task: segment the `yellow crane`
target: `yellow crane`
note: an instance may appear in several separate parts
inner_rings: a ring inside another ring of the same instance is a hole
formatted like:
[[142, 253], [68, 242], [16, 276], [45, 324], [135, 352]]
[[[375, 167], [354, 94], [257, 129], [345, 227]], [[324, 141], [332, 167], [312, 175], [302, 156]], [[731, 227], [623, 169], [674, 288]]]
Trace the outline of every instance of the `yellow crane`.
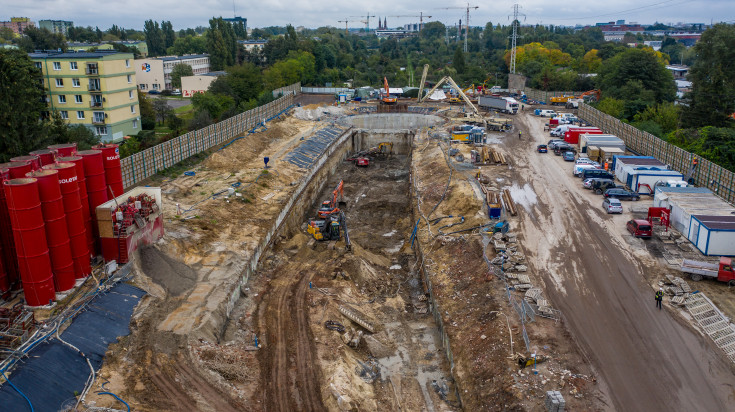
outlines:
[[351, 22], [363, 22], [364, 24], [364, 21], [356, 20], [340, 20], [339, 23], [345, 23], [345, 33], [347, 36], [348, 32], [348, 23]]

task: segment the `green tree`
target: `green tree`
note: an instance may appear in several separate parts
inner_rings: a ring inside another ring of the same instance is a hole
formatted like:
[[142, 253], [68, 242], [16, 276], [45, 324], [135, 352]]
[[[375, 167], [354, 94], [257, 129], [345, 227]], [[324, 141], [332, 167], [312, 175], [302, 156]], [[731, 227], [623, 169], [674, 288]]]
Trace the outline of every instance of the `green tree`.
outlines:
[[[208, 111], [203, 110], [201, 111], [197, 111], [194, 116], [189, 123], [188, 127], [189, 131], [199, 130], [208, 126], [212, 124], [212, 119]], [[202, 93], [198, 93], [194, 96], [201, 94]]]
[[230, 66], [234, 64], [238, 48], [235, 33], [230, 23], [223, 20], [223, 18], [214, 18], [209, 20], [210, 28], [207, 34], [207, 45], [210, 56], [210, 65], [213, 70], [223, 70], [225, 66]]
[[163, 45], [165, 51], [170, 47], [173, 46], [176, 38], [175, 32], [172, 25], [170, 21], [161, 21], [161, 29], [163, 40]]
[[131, 137], [126, 140], [120, 145], [119, 150], [120, 158], [124, 158], [141, 151], [141, 145], [139, 140], [135, 137]]
[[625, 102], [622, 100], [606, 97], [601, 100], [596, 106], [597, 109], [614, 117], [619, 118], [623, 116]]
[[703, 32], [700, 40], [694, 47], [696, 54], [696, 60], [689, 73], [688, 77], [692, 82], [692, 92], [687, 95], [688, 107], [682, 119], [687, 127], [710, 126], [724, 127], [732, 125], [732, 121], [728, 116], [735, 112], [735, 46], [735, 25], [724, 24], [718, 24]]
[[140, 110], [141, 118], [141, 126], [143, 130], [151, 130], [155, 128], [156, 114], [153, 108], [152, 104], [150, 100], [145, 94], [138, 90], [138, 98]]
[[634, 48], [625, 50], [606, 61], [602, 64], [598, 78], [598, 83], [604, 96], [624, 100], [641, 100], [648, 101], [648, 99], [641, 99], [635, 94], [630, 94], [639, 91], [645, 91], [650, 94], [651, 99], [650, 103], [673, 101], [676, 95], [676, 87], [671, 73], [665, 68], [666, 62], [661, 54], [650, 49], [640, 49]]
[[192, 98], [192, 103], [197, 113], [204, 112], [208, 114], [210, 119], [215, 120], [219, 119], [222, 114], [235, 106], [234, 100], [231, 96], [221, 95], [206, 92], [204, 93], [196, 93]]
[[164, 98], [157, 98], [153, 99], [152, 106], [155, 113], [155, 117], [159, 124], [163, 124], [168, 114], [172, 111], [167, 102]]
[[48, 141], [43, 143], [53, 144], [76, 143], [78, 150], [87, 150], [100, 142], [100, 138], [93, 133], [88, 127], [80, 124], [74, 125], [70, 125], [62, 119], [58, 111], [54, 111], [49, 122], [45, 123], [47, 134], [49, 137]]
[[166, 49], [165, 46], [165, 39], [162, 31], [158, 23], [148, 19], [144, 24], [144, 30], [145, 38], [148, 48], [149, 56], [159, 56], [165, 54]]
[[55, 50], [60, 49], [63, 51], [67, 51], [67, 44], [62, 34], [56, 33], [57, 34], [52, 33], [47, 29], [40, 29], [32, 26], [25, 29], [22, 37], [18, 41], [18, 47], [29, 53], [33, 52], [35, 50]]
[[181, 77], [188, 76], [193, 76], [193, 69], [187, 64], [180, 63], [173, 66], [171, 74], [172, 84], [174, 88], [181, 88]]
[[464, 57], [464, 53], [459, 45], [455, 50], [453, 57], [452, 64], [456, 71], [460, 75], [464, 73], [466, 69], [466, 65]]
[[174, 135], [179, 135], [184, 124], [184, 121], [180, 118], [172, 111], [170, 111], [166, 119], [166, 123], [169, 129], [171, 129]]
[[176, 38], [172, 46], [167, 49], [167, 54], [174, 55], [195, 54], [199, 54], [207, 52], [207, 39], [203, 36], [199, 36], [195, 34]]
[[41, 147], [46, 138], [43, 122], [40, 120], [42, 112], [48, 110], [42, 100], [45, 94], [43, 89], [38, 86], [42, 81], [41, 71], [36, 68], [26, 53], [20, 50], [8, 49], [0, 49], [0, 103], [0, 162], [6, 162], [9, 158], [25, 154], [29, 151]]

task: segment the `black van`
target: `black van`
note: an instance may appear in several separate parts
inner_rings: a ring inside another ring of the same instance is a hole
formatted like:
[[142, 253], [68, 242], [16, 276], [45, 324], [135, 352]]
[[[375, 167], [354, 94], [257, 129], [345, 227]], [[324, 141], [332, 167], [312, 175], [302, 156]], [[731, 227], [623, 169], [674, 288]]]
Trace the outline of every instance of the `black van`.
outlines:
[[582, 180], [589, 178], [594, 178], [609, 179], [614, 181], [614, 176], [609, 172], [602, 169], [586, 169], [581, 173]]

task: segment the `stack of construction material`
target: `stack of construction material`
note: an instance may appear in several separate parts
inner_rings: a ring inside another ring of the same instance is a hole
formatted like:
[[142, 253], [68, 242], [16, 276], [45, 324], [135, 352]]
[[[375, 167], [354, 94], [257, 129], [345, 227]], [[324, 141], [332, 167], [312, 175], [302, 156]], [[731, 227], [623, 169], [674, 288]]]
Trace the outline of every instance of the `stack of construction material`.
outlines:
[[545, 399], [545, 407], [548, 412], [564, 412], [566, 409], [566, 404], [564, 399], [562, 395], [559, 391], [547, 391]]
[[4, 308], [0, 307], [0, 361], [5, 359], [26, 342], [33, 332], [35, 323], [33, 312], [25, 309], [18, 304], [10, 308]]

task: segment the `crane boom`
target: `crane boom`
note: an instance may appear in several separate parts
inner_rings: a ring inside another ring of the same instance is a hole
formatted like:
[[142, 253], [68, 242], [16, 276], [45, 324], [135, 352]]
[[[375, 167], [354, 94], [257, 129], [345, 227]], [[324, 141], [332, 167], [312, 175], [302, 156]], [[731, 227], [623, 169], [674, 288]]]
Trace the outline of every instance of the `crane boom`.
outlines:
[[426, 79], [429, 67], [429, 65], [425, 63], [424, 67], [420, 84], [419, 83], [418, 103], [420, 103], [423, 101], [422, 97], [422, 93]]

